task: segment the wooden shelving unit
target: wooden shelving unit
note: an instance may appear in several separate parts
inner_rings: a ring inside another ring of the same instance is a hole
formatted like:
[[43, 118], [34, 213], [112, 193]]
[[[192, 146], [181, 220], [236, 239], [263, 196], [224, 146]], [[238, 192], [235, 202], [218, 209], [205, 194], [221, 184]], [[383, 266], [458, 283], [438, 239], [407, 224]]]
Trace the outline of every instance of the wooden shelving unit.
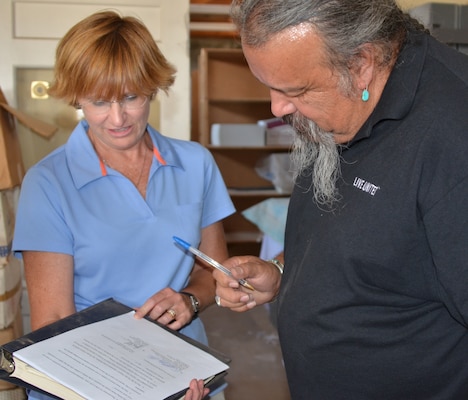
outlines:
[[253, 76], [240, 49], [203, 48], [200, 53], [198, 71], [198, 140], [211, 151], [219, 167], [237, 210], [236, 214], [228, 218], [225, 222], [226, 235], [231, 255], [238, 254], [258, 254], [262, 237], [257, 227], [244, 218], [240, 212], [268, 198], [286, 196], [274, 190], [272, 183], [260, 177], [255, 170], [255, 166], [259, 160], [272, 153], [287, 152], [290, 148], [279, 146], [245, 147], [226, 147], [212, 145], [210, 139], [211, 126], [215, 123], [255, 123], [259, 120], [271, 118], [269, 90]]

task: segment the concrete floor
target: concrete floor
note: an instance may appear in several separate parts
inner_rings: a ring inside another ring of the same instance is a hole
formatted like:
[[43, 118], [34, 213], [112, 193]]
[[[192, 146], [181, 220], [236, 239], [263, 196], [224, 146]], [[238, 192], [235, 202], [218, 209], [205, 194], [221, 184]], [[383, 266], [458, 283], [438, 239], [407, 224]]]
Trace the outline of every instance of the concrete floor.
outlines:
[[232, 359], [226, 380], [228, 381], [228, 386], [225, 391], [226, 400], [290, 400], [277, 333], [270, 320], [268, 310], [264, 305], [244, 313], [236, 313], [226, 309], [212, 306], [201, 315], [203, 321], [207, 330], [210, 346], [226, 355]]

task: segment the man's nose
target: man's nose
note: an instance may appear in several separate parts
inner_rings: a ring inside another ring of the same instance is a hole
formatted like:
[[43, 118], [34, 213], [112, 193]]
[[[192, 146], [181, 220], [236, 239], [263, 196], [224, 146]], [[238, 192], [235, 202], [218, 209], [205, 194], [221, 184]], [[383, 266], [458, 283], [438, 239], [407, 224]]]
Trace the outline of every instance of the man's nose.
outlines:
[[295, 105], [290, 101], [288, 97], [283, 94], [273, 90], [270, 90], [271, 106], [271, 110], [273, 115], [277, 117], [282, 117], [285, 115], [292, 114], [297, 111]]

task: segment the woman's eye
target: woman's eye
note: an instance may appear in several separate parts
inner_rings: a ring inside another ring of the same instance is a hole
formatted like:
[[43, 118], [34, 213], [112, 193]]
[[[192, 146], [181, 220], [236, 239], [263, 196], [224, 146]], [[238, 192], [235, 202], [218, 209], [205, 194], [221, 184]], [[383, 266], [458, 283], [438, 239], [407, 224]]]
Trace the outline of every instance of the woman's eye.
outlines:
[[98, 100], [99, 101], [94, 101], [92, 102], [93, 106], [97, 107], [101, 107], [106, 106], [107, 102], [106, 101]]
[[136, 100], [137, 100], [138, 96], [136, 95], [128, 95], [124, 97], [124, 101], [127, 102], [132, 102]]

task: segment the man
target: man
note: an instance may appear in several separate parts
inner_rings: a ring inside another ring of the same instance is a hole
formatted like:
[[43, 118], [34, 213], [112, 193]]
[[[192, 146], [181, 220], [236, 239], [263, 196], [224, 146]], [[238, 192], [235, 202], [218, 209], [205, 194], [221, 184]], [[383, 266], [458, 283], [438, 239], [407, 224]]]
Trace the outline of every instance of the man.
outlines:
[[425, 399], [468, 399], [468, 207], [468, 58], [438, 42], [391, 0], [233, 0], [232, 17], [239, 30], [243, 50], [253, 74], [270, 89], [273, 113], [286, 119], [296, 128], [298, 135], [293, 154], [297, 169], [296, 184], [290, 202], [286, 229], [284, 275], [280, 263], [265, 262], [253, 256], [234, 257], [224, 262], [235, 277], [247, 279], [257, 290], [249, 291], [217, 272], [217, 304], [240, 312], [277, 298], [279, 334], [292, 398], [312, 400], [367, 399]]

